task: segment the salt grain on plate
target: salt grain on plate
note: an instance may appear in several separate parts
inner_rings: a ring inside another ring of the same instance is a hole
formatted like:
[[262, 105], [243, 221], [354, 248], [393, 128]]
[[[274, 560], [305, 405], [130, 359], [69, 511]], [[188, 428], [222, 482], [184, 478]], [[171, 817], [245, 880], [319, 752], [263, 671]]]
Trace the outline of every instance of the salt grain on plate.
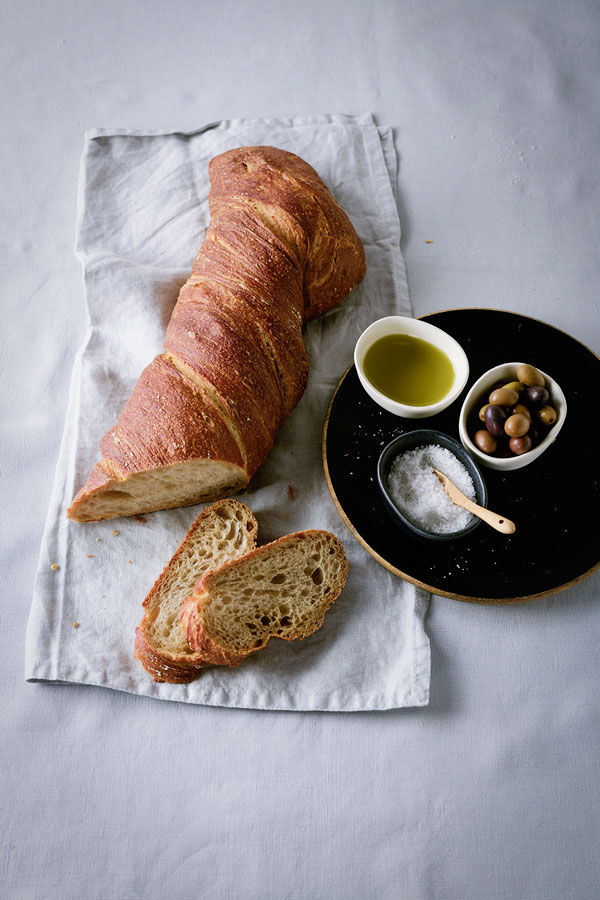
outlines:
[[388, 488], [392, 497], [403, 514], [421, 529], [430, 533], [449, 533], [460, 530], [471, 524], [474, 518], [472, 514], [452, 502], [434, 471], [433, 466], [444, 474], [471, 500], [476, 501], [475, 485], [467, 469], [449, 449], [436, 444], [416, 448], [398, 455], [392, 463], [388, 477]]

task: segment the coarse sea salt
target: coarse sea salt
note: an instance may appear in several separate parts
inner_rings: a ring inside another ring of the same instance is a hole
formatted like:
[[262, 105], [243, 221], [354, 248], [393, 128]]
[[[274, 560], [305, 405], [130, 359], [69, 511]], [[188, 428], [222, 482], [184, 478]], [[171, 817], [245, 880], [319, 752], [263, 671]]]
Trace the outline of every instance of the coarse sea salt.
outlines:
[[418, 447], [400, 454], [393, 460], [388, 477], [388, 490], [401, 511], [410, 521], [423, 530], [435, 534], [443, 534], [461, 530], [472, 523], [475, 516], [452, 502], [434, 471], [433, 466], [444, 474], [471, 500], [477, 500], [474, 483], [467, 469], [450, 450], [437, 444], [432, 444]]

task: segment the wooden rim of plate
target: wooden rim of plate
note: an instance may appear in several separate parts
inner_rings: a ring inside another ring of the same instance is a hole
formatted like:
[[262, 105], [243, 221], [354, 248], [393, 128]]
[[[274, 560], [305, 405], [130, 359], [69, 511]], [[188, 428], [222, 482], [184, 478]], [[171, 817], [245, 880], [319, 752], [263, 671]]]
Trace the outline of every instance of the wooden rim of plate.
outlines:
[[[473, 597], [443, 590], [425, 583], [394, 566], [379, 554], [358, 532], [345, 512], [338, 499], [331, 479], [327, 459], [327, 432], [331, 411], [338, 391], [348, 374], [355, 366], [351, 363], [340, 378], [332, 394], [325, 417], [322, 436], [322, 459], [326, 483], [336, 509], [351, 534], [378, 563], [391, 572], [406, 581], [432, 594], [469, 603], [489, 605], [511, 605], [529, 602], [556, 594], [581, 582], [600, 568], [600, 560], [588, 570], [567, 582], [539, 593], [517, 597], [497, 598]], [[577, 342], [600, 361], [600, 357], [580, 341], [558, 328], [534, 317], [503, 310], [495, 310], [485, 307], [466, 307], [441, 310], [414, 318], [424, 318], [446, 312], [480, 310], [495, 311], [533, 320], [561, 332], [571, 339]]]

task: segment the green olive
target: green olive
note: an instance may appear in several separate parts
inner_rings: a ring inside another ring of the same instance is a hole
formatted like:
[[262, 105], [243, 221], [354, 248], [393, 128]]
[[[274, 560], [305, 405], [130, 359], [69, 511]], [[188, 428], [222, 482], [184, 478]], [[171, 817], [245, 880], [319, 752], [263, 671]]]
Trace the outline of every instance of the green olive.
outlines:
[[497, 445], [497, 441], [485, 428], [476, 432], [474, 436], [474, 443], [482, 452], [489, 455], [495, 452]]
[[537, 415], [539, 419], [544, 425], [549, 426], [553, 426], [557, 419], [557, 413], [555, 409], [551, 405], [546, 404], [537, 411]]
[[534, 367], [527, 364], [522, 364], [517, 370], [517, 377], [519, 381], [527, 386], [532, 386], [536, 385], [545, 386], [545, 377]]
[[519, 414], [529, 417], [528, 418], [531, 422], [532, 418], [530, 411], [524, 404], [519, 403], [510, 408], [510, 415]]
[[485, 411], [489, 405], [490, 404], [484, 404], [479, 411], [478, 416], [479, 420], [483, 422], [485, 421]]
[[502, 388], [492, 392], [489, 397], [489, 403], [494, 405], [505, 406], [512, 406], [518, 402], [519, 396], [516, 390], [506, 388]]
[[531, 423], [531, 418], [525, 415], [518, 413], [510, 416], [506, 421], [504, 427], [505, 433], [511, 437], [520, 437], [526, 434]]
[[527, 387], [522, 382], [518, 381], [512, 381], [502, 386], [504, 389], [508, 389], [516, 391], [517, 393], [521, 393]]

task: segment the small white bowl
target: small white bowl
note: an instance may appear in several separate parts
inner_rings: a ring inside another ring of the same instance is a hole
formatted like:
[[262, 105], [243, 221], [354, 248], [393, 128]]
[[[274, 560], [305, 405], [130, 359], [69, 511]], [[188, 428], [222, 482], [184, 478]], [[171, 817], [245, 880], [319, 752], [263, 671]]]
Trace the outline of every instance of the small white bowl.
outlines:
[[509, 362], [490, 369], [475, 382], [469, 391], [462, 406], [459, 419], [459, 436], [464, 448], [480, 463], [489, 468], [501, 471], [515, 470], [524, 467], [539, 457], [556, 439], [566, 419], [567, 409], [566, 398], [558, 383], [536, 365], [537, 370], [544, 376], [550, 396], [550, 403], [557, 412], [557, 420], [540, 443], [524, 454], [501, 458], [487, 455], [478, 449], [472, 441], [467, 430], [470, 418], [486, 403], [492, 386], [499, 381], [508, 382], [517, 380], [517, 370], [522, 363], [518, 362]]
[[[422, 418], [434, 415], [445, 409], [459, 396], [467, 381], [469, 373], [469, 364], [466, 354], [458, 342], [443, 330], [426, 322], [414, 318], [398, 316], [390, 316], [374, 321], [362, 334], [355, 345], [354, 360], [359, 379], [366, 392], [375, 402], [388, 411], [403, 418]], [[422, 339], [437, 347], [447, 355], [454, 367], [454, 381], [448, 393], [438, 402], [424, 406], [414, 406], [401, 403], [394, 400], [382, 393], [369, 381], [364, 372], [364, 361], [366, 353], [375, 341], [390, 334], [403, 334]]]

